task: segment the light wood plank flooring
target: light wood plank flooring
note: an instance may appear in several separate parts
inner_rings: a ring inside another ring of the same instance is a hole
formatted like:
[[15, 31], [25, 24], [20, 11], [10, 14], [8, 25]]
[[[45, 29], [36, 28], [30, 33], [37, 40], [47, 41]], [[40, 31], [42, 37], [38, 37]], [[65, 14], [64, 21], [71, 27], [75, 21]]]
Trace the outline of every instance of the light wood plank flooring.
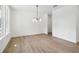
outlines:
[[72, 43], [58, 38], [53, 37], [50, 35], [40, 34], [42, 35], [39, 35], [27, 36], [12, 38], [11, 40], [8, 44], [4, 51], [2, 52], [7, 53], [76, 53], [77, 52], [78, 54], [79, 50], [79, 44]]

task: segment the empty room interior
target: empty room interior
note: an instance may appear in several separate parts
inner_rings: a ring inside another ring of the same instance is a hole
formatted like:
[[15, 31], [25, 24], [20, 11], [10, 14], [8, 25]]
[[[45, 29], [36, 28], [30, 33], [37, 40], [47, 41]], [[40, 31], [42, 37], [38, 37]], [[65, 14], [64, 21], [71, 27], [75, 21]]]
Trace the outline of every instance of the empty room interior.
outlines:
[[79, 20], [79, 6], [77, 5], [0, 5], [0, 53], [79, 53], [79, 22], [78, 24]]

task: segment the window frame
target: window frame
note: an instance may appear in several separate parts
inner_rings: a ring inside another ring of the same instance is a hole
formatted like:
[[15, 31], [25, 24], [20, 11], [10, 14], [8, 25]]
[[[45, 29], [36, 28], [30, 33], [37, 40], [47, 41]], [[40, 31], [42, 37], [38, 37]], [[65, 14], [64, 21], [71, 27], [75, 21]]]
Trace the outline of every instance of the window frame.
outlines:
[[9, 7], [5, 5], [0, 5], [1, 7], [1, 27], [0, 40], [2, 40], [9, 32]]

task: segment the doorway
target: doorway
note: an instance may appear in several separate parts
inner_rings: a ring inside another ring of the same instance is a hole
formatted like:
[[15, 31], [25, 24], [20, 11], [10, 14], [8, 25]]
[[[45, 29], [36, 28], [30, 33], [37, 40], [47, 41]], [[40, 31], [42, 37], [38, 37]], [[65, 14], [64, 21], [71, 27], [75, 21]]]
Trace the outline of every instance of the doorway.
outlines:
[[48, 15], [48, 35], [51, 35], [52, 37], [52, 15]]

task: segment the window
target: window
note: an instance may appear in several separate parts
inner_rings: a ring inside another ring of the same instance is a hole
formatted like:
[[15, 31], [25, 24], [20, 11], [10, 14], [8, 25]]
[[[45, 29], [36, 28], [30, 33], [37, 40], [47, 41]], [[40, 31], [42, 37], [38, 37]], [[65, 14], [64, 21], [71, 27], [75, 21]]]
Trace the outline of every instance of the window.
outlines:
[[1, 5], [0, 7], [0, 29], [1, 27]]
[[9, 7], [4, 5], [0, 5], [0, 41], [2, 38], [3, 37], [9, 33]]
[[1, 11], [1, 5], [0, 7], [0, 38], [2, 35], [2, 22], [1, 13], [2, 9]]

